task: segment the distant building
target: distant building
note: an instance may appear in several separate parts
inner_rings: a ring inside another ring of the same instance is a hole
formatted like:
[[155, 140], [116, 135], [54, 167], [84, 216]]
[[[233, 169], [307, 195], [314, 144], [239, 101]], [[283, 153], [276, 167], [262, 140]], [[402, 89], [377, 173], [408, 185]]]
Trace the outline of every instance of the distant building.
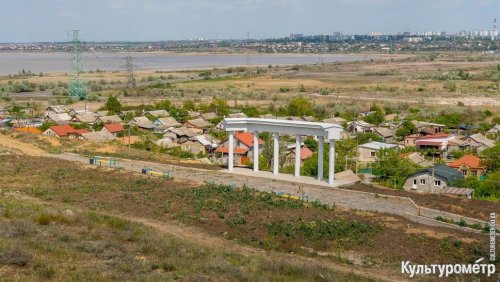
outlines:
[[375, 162], [377, 158], [376, 157], [377, 152], [381, 149], [385, 149], [398, 148], [398, 146], [397, 145], [378, 142], [370, 142], [358, 146], [357, 150], [358, 160], [359, 162], [364, 163], [370, 163]]

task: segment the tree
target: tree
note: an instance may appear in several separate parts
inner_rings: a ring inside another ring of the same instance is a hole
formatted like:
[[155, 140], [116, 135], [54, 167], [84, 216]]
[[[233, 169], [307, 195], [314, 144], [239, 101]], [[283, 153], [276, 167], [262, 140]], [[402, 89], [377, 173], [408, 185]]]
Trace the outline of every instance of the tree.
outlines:
[[363, 120], [368, 123], [378, 125], [384, 122], [384, 115], [382, 111], [377, 107], [377, 110], [367, 116], [364, 117]]
[[312, 102], [308, 99], [302, 96], [297, 96], [292, 99], [289, 104], [287, 108], [288, 112], [289, 115], [294, 116], [302, 116], [313, 115], [314, 113], [313, 106]]
[[229, 107], [226, 100], [225, 99], [216, 97], [216, 98], [213, 99], [209, 107], [211, 111], [213, 111], [217, 113], [218, 115], [223, 116], [228, 115], [229, 113]]
[[406, 158], [401, 158], [398, 151], [392, 148], [390, 149], [379, 149], [376, 155], [377, 159], [373, 166], [373, 173], [380, 179], [385, 181], [387, 186], [394, 186], [400, 189], [409, 175], [421, 168]]
[[488, 171], [495, 172], [496, 172], [500, 171], [500, 142], [497, 142], [495, 146], [494, 147], [483, 150], [481, 154], [482, 156], [482, 163], [487, 167]]
[[119, 101], [115, 96], [111, 95], [112, 96], [109, 96], [107, 101], [106, 104], [106, 109], [111, 112], [116, 113], [120, 111], [122, 107], [120, 102]]
[[403, 137], [411, 134], [416, 133], [417, 129], [413, 123], [411, 121], [405, 120], [401, 125], [396, 131], [396, 136], [401, 137]]

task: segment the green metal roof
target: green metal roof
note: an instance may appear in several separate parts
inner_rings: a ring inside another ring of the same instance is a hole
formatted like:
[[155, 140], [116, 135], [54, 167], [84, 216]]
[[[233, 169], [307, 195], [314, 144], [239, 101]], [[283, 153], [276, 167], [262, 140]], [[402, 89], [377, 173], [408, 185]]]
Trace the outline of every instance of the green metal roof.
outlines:
[[421, 170], [414, 173], [409, 176], [410, 177], [421, 174], [426, 173], [430, 175], [434, 174], [436, 176], [445, 179], [448, 185], [452, 185], [454, 184], [459, 180], [464, 178], [462, 174], [456, 170], [445, 165], [437, 165], [437, 166]]

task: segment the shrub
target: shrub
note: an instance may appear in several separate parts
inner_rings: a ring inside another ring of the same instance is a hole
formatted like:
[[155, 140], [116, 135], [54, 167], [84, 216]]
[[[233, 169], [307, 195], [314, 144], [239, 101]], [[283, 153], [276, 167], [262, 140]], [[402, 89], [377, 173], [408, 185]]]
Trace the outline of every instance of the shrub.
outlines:
[[10, 265], [21, 266], [23, 267], [29, 264], [29, 263], [32, 259], [32, 255], [27, 251], [24, 249], [20, 247], [14, 247], [13, 249], [9, 250], [4, 250], [0, 251], [0, 265]]

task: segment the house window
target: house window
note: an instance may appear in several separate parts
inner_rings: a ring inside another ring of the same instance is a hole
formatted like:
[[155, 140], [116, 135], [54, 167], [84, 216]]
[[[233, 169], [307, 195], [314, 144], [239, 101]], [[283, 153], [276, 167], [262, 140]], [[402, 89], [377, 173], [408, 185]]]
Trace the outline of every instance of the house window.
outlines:
[[420, 179], [420, 183], [421, 185], [425, 185], [426, 182], [425, 179]]
[[435, 186], [441, 186], [441, 181], [439, 180], [435, 180], [434, 183]]
[[472, 172], [471, 170], [471, 175], [473, 176], [477, 176], [477, 171], [473, 170]]
[[376, 155], [376, 152], [370, 152], [370, 156], [373, 157], [377, 156]]

